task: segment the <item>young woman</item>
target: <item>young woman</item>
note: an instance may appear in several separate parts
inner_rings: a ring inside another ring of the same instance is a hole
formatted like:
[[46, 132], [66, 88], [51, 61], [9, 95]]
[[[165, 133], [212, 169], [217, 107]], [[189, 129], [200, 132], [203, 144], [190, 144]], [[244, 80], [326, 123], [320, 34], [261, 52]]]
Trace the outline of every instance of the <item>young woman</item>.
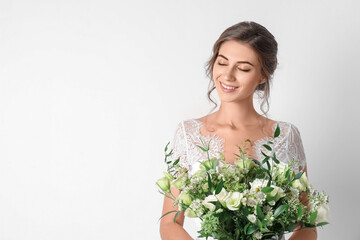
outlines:
[[[241, 145], [246, 138], [252, 140], [252, 145], [248, 152], [254, 159], [262, 159], [261, 151], [266, 151], [261, 145], [271, 139], [278, 123], [281, 133], [274, 143], [273, 148], [278, 159], [284, 162], [289, 162], [293, 159], [300, 160], [298, 164], [293, 166], [296, 171], [307, 171], [306, 160], [300, 134], [296, 126], [288, 122], [276, 121], [266, 117], [265, 104], [268, 109], [268, 101], [271, 80], [277, 65], [277, 43], [273, 35], [264, 27], [258, 23], [245, 21], [234, 25], [225, 30], [216, 42], [213, 48], [213, 55], [207, 65], [207, 73], [213, 86], [208, 93], [208, 97], [212, 101], [210, 97], [211, 92], [216, 89], [221, 102], [219, 110], [206, 116], [196, 119], [188, 119], [180, 122], [177, 127], [172, 145], [173, 151], [172, 160], [180, 158], [180, 164], [188, 169], [191, 174], [197, 171], [199, 166], [198, 159], [207, 159], [206, 153], [195, 145], [200, 145], [199, 136], [207, 141], [211, 139], [210, 146], [210, 157], [220, 158], [218, 151], [223, 152], [227, 162], [233, 164], [235, 159], [234, 153], [238, 153], [237, 145]], [[174, 223], [174, 214], [169, 214], [161, 219], [160, 228], [161, 238], [165, 240], [179, 239], [180, 240], [193, 239], [183, 227], [185, 217], [183, 211]], [[292, 240], [317, 239], [317, 230], [313, 228], [294, 232], [290, 238]], [[256, 92], [262, 99], [261, 109], [264, 115], [258, 114], [253, 105], [253, 97]], [[164, 197], [163, 214], [172, 210], [176, 210], [171, 199]], [[172, 186], [171, 190], [175, 197], [179, 195], [179, 191]], [[307, 206], [306, 194], [300, 200]], [[200, 230], [200, 220], [196, 218], [195, 223]]]

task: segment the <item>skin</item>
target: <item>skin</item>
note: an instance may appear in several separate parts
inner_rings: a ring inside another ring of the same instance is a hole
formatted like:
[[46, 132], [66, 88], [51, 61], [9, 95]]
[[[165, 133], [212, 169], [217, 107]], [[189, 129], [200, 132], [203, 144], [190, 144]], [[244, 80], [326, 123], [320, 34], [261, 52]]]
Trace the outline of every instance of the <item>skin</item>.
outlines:
[[[220, 107], [218, 111], [199, 119], [203, 123], [200, 131], [202, 135], [215, 134], [226, 140], [224, 146], [224, 154], [226, 161], [232, 164], [235, 159], [234, 153], [238, 152], [237, 146], [246, 139], [253, 141], [268, 136], [272, 136], [272, 126], [276, 121], [264, 117], [257, 113], [253, 104], [253, 95], [258, 84], [265, 82], [266, 78], [261, 73], [261, 67], [258, 54], [250, 45], [231, 40], [223, 43], [221, 47], [213, 69], [213, 78], [221, 103]], [[184, 217], [184, 211], [178, 217], [174, 225], [173, 221], [175, 213], [169, 214], [161, 219], [160, 228], [161, 238], [165, 240], [181, 239], [183, 240], [192, 239], [188, 233], [183, 229]], [[295, 231], [289, 239], [292, 240], [303, 240], [301, 239], [313, 240], [317, 240], [317, 230], [314, 228]], [[178, 210], [173, 205], [173, 201], [169, 198], [165, 197], [164, 199], [162, 215], [171, 210]], [[235, 91], [228, 93], [224, 92], [220, 84], [237, 87]], [[300, 199], [305, 205], [308, 205], [307, 196], [304, 192]], [[171, 190], [176, 198], [179, 194], [179, 190], [172, 187]], [[254, 149], [250, 147], [247, 153], [254, 158]], [[301, 170], [305, 171], [307, 175], [307, 167]], [[216, 128], [216, 132], [211, 130]], [[299, 225], [295, 230], [299, 229]]]

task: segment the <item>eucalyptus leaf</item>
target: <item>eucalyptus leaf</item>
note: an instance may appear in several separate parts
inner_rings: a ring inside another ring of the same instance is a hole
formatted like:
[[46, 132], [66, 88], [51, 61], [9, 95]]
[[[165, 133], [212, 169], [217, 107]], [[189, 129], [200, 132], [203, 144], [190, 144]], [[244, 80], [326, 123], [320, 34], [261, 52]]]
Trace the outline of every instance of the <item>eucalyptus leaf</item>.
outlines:
[[280, 128], [278, 123], [276, 129], [274, 133], [274, 138], [278, 137], [280, 134]]
[[258, 160], [254, 159], [251, 160], [257, 164], [257, 165], [261, 166], [262, 165]]
[[198, 146], [201, 150], [206, 151], [208, 151], [206, 149], [198, 145], [195, 146]]
[[267, 150], [272, 151], [272, 149], [269, 145], [265, 144], [262, 145], [267, 149]]
[[262, 162], [262, 164], [267, 163], [269, 159], [269, 156], [267, 156], [267, 158], [266, 156]]
[[164, 151], [167, 152], [168, 146], [170, 143], [170, 141], [169, 141], [166, 146]]
[[177, 163], [178, 165], [178, 163], [180, 160], [180, 158], [179, 158], [171, 165], [175, 166]]
[[281, 162], [276, 158], [276, 154], [274, 151], [272, 159], [274, 160], [276, 164], [279, 164]]

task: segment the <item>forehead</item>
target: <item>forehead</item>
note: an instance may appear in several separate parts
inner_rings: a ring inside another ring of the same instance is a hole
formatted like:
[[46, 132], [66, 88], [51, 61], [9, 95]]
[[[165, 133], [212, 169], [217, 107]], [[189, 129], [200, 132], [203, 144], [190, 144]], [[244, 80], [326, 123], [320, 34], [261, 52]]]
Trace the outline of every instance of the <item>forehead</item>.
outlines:
[[232, 40], [223, 43], [220, 48], [218, 54], [224, 55], [225, 57], [229, 59], [229, 61], [248, 61], [255, 65], [259, 65], [258, 55], [256, 52], [249, 44], [245, 43], [240, 43], [236, 41]]

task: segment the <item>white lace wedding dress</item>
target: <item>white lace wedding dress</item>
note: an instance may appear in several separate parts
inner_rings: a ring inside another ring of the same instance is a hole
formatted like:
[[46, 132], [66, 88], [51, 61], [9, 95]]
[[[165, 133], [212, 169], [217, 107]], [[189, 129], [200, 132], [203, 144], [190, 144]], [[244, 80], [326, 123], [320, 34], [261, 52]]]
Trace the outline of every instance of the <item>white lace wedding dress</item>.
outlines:
[[[173, 150], [173, 154], [167, 159], [173, 161], [180, 157], [179, 164], [189, 170], [190, 174], [195, 173], [199, 168], [200, 163], [197, 161], [207, 159], [206, 152], [200, 149], [197, 145], [201, 145], [200, 137], [208, 143], [210, 139], [210, 148], [209, 152], [210, 158], [215, 157], [220, 158], [219, 152], [223, 152], [223, 149], [225, 140], [216, 135], [203, 136], [200, 132], [202, 122], [197, 119], [188, 119], [180, 122], [177, 126], [172, 143], [170, 145]], [[294, 159], [300, 160], [299, 162], [294, 164], [293, 167], [296, 171], [304, 170], [306, 164], [306, 160], [300, 133], [296, 126], [288, 122], [276, 121], [272, 127], [273, 133], [275, 130], [278, 123], [280, 130], [280, 135], [276, 138], [268, 137], [260, 139], [254, 142], [254, 151], [257, 159], [263, 159], [262, 151], [267, 154], [271, 152], [261, 145], [264, 144], [269, 140], [273, 142], [271, 146], [277, 157], [281, 161], [287, 163]], [[184, 227], [193, 238], [197, 239], [198, 234], [197, 231], [201, 229], [201, 220], [197, 218], [187, 218], [186, 216]], [[284, 236], [281, 240], [285, 240]]]

